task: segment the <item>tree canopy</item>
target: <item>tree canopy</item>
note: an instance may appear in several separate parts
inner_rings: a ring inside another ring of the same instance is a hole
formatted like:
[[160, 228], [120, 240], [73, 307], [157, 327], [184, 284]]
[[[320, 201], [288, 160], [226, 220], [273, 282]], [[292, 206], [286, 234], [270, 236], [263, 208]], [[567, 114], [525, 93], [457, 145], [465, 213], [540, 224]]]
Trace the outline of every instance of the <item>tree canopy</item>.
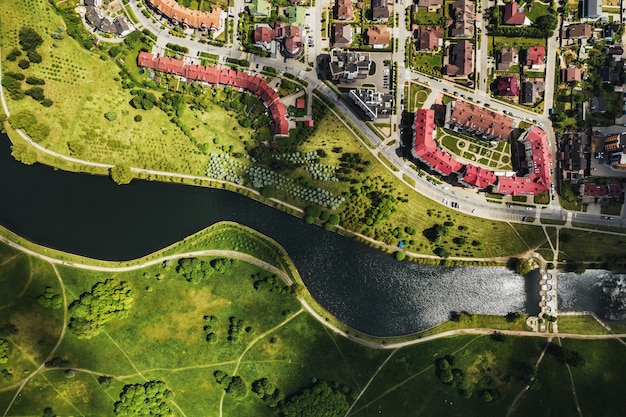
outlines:
[[32, 28], [28, 27], [22, 27], [19, 32], [18, 36], [20, 45], [23, 50], [28, 51], [30, 50], [34, 51], [38, 47], [43, 44], [43, 40], [41, 36]]
[[110, 169], [110, 175], [114, 182], [120, 185], [128, 184], [132, 181], [133, 175], [130, 166], [126, 164], [118, 164]]
[[281, 410], [283, 413], [284, 417], [337, 417], [345, 415], [349, 407], [345, 394], [339, 391], [333, 389], [325, 382], [323, 381], [318, 383], [311, 388], [305, 389], [303, 392], [292, 397], [282, 406]]
[[93, 287], [91, 291], [81, 294], [80, 298], [69, 305], [68, 309], [70, 316], [70, 320], [68, 326], [79, 338], [90, 338], [98, 334], [102, 329], [104, 324], [113, 319], [127, 317], [129, 311], [132, 305], [134, 298], [134, 293], [127, 282], [121, 282], [114, 279], [109, 279], [105, 281], [96, 283]]
[[168, 389], [163, 381], [149, 381], [143, 384], [134, 384], [126, 385], [120, 395], [120, 400], [115, 403], [114, 408], [114, 413], [118, 416], [168, 416], [172, 415], [172, 411], [167, 402], [169, 400], [173, 398], [173, 393]]

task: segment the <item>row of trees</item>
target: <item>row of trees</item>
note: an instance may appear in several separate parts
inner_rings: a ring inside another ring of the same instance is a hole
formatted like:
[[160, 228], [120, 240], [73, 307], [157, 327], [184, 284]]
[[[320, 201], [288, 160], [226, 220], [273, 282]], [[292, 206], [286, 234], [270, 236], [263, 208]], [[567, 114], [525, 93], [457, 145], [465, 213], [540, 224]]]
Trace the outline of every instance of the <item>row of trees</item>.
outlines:
[[123, 281], [118, 281], [114, 279], [107, 279], [106, 281], [97, 283], [93, 286], [91, 291], [83, 293], [79, 298], [71, 304], [68, 309], [70, 316], [68, 328], [80, 338], [90, 338], [100, 333], [105, 323], [113, 319], [119, 319], [127, 317], [134, 300], [134, 294], [128, 283]]

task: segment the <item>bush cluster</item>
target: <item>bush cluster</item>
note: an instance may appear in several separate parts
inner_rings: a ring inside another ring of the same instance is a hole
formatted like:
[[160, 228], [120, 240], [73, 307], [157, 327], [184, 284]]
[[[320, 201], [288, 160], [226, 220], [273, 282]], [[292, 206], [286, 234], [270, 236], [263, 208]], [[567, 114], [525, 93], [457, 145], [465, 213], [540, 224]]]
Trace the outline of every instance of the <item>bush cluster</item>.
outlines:
[[44, 293], [37, 298], [37, 302], [45, 308], [57, 309], [62, 307], [63, 300], [62, 296], [54, 291], [52, 287], [46, 287]]
[[115, 403], [114, 408], [115, 415], [120, 416], [135, 416], [139, 415], [150, 416], [168, 416], [172, 415], [172, 411], [167, 402], [173, 398], [173, 393], [168, 389], [163, 381], [149, 381], [143, 384], [130, 384], [125, 386], [120, 394], [120, 400]]

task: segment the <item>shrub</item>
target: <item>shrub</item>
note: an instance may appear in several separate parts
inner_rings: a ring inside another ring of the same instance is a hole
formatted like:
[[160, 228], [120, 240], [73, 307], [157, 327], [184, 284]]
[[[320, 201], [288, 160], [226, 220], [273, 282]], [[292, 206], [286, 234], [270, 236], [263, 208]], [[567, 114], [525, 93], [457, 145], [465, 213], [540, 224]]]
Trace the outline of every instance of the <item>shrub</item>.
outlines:
[[41, 63], [42, 59], [41, 55], [35, 51], [34, 50], [30, 50], [26, 52], [28, 58], [31, 63]]
[[25, 59], [21, 59], [18, 63], [18, 66], [22, 69], [26, 69], [30, 67], [30, 63], [29, 61]]
[[34, 50], [38, 47], [43, 44], [43, 40], [41, 36], [32, 28], [28, 27], [22, 27], [19, 32], [18, 36], [20, 45], [23, 50], [27, 51]]
[[305, 223], [308, 224], [313, 224], [315, 219], [314, 218], [313, 216], [307, 215], [304, 218]]
[[6, 55], [7, 60], [12, 62], [16, 61], [18, 57], [22, 55], [22, 53], [19, 49], [15, 48], [14, 48]]
[[276, 194], [276, 191], [274, 187], [270, 186], [264, 186], [260, 191], [261, 195], [266, 198], [274, 198]]
[[35, 77], [30, 76], [26, 78], [26, 83], [32, 85], [43, 85], [45, 84], [45, 80]]
[[140, 122], [142, 121], [142, 117], [141, 115], [137, 115], [134, 117], [134, 121], [136, 122]]
[[320, 217], [321, 213], [321, 209], [319, 206], [315, 205], [310, 205], [305, 208], [305, 214], [309, 216], [316, 217]]
[[42, 101], [45, 97], [43, 88], [39, 87], [32, 87], [24, 91], [25, 94], [30, 96], [37, 101]]
[[397, 251], [396, 253], [395, 251], [395, 259], [399, 261], [400, 261], [404, 260], [406, 256], [404, 252]]
[[47, 98], [46, 98], [42, 100], [41, 103], [44, 107], [48, 107], [52, 106], [53, 102], [51, 99]]
[[248, 388], [244, 380], [239, 376], [233, 376], [230, 381], [229, 385], [225, 389], [225, 391], [237, 400], [241, 400], [247, 396], [248, 392]]
[[112, 121], [116, 119], [117, 118], [117, 114], [115, 112], [109, 111], [104, 114], [104, 116], [107, 120]]

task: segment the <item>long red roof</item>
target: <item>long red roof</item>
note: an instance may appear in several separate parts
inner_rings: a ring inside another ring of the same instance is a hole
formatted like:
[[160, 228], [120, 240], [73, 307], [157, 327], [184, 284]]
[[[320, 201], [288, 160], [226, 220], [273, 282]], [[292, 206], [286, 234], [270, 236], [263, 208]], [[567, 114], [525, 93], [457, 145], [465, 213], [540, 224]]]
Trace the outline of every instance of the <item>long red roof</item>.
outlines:
[[139, 66], [149, 68], [157, 71], [171, 73], [182, 76], [188, 79], [203, 81], [212, 84], [229, 85], [247, 90], [264, 102], [269, 111], [274, 127], [273, 132], [275, 136], [289, 136], [289, 123], [287, 119], [287, 111], [285, 105], [279, 101], [279, 96], [262, 78], [232, 69], [218, 69], [195, 64], [187, 65], [182, 60], [166, 57], [162, 57], [146, 52], [140, 52], [137, 61]]
[[439, 172], [443, 175], [448, 176], [462, 168], [463, 164], [457, 161], [450, 155], [444, 151], [438, 148], [433, 138], [433, 132], [435, 128], [434, 115], [434, 110], [419, 109], [416, 113], [414, 124], [413, 155], [427, 164], [434, 170]]

